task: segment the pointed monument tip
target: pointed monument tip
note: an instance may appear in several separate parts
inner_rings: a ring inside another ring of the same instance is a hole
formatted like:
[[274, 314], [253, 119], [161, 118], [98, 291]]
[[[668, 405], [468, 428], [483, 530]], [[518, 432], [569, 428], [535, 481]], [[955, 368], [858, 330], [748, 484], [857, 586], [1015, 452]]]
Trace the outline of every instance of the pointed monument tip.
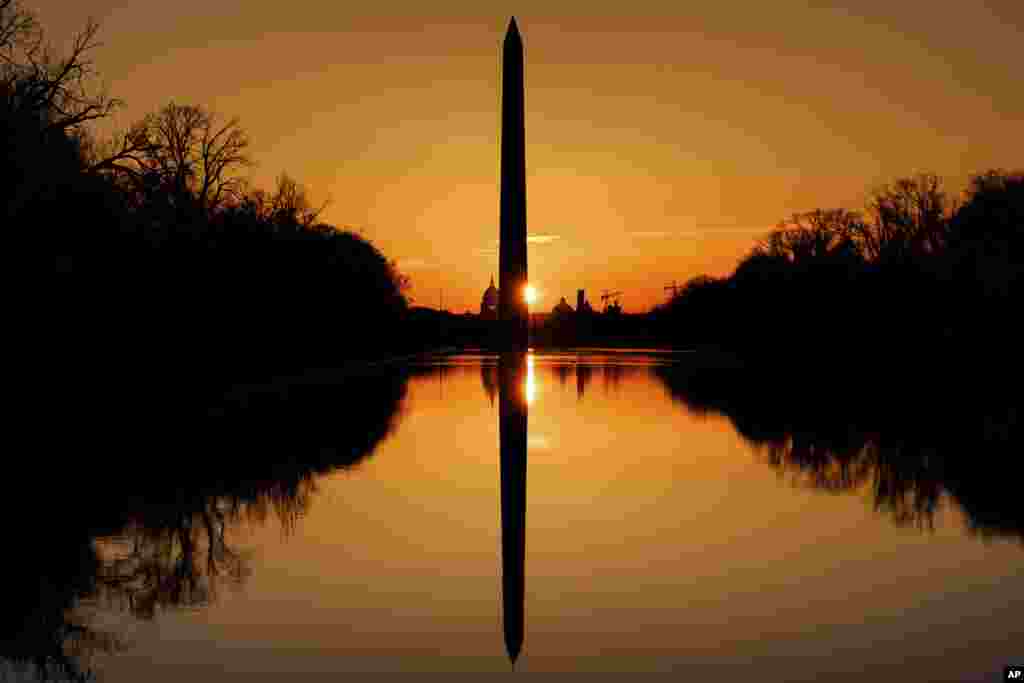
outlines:
[[518, 34], [519, 32], [517, 23], [515, 18], [513, 14], [510, 20], [508, 28], [508, 34]]

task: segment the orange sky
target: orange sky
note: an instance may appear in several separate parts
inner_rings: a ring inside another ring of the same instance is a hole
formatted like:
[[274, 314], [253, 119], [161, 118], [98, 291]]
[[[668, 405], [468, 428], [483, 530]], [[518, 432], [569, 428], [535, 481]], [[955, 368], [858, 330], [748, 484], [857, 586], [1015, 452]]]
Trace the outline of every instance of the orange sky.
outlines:
[[172, 99], [239, 116], [253, 140], [254, 181], [268, 187], [282, 170], [307, 183], [316, 198], [332, 200], [325, 219], [361, 231], [412, 277], [415, 303], [437, 306], [442, 287], [450, 310], [478, 309], [480, 294], [497, 265], [500, 42], [510, 13], [516, 13], [526, 46], [528, 214], [530, 279], [540, 290], [539, 310], [584, 287], [596, 305], [601, 288], [621, 289], [626, 310], [642, 310], [664, 299], [664, 285], [705, 272], [725, 275], [761, 234], [790, 213], [825, 206], [859, 207], [868, 187], [915, 171], [937, 171], [958, 191], [968, 173], [993, 167], [1019, 167], [1024, 159], [1024, 90], [1019, 79], [1024, 52], [1024, 4], [1011, 0], [963, 3], [857, 0], [855, 9], [808, 7], [806, 2], [551, 2], [386, 1], [379, 3], [175, 0], [171, 4], [106, 0], [29, 0], [58, 47], [92, 15], [103, 25], [96, 63], [112, 93], [128, 103], [115, 122], [123, 126]]

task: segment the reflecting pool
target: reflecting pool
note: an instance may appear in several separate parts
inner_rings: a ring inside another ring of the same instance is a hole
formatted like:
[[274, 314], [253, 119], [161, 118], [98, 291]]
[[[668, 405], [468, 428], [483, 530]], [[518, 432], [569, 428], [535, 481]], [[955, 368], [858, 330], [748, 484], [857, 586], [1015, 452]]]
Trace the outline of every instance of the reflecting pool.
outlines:
[[712, 381], [694, 381], [697, 354], [597, 350], [505, 356], [478, 354], [432, 357], [404, 365], [241, 388], [210, 414], [217, 433], [166, 449], [140, 442], [137, 474], [109, 484], [89, 467], [89, 495], [67, 515], [40, 522], [22, 547], [0, 638], [0, 673], [42, 678], [94, 673], [102, 681], [260, 680], [365, 671], [670, 671], [698, 680], [908, 680], [991, 680], [1024, 653], [1024, 524], [999, 460], [978, 452], [957, 454], [864, 430], [826, 427], [775, 405], [725, 397]]

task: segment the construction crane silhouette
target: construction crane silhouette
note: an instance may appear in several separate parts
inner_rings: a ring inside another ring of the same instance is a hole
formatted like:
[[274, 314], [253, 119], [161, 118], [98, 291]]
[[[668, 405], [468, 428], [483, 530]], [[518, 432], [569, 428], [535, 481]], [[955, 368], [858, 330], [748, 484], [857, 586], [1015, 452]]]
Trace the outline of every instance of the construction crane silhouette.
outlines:
[[[618, 299], [623, 293], [623, 291], [616, 291], [604, 290], [600, 298], [604, 305], [605, 312], [609, 312], [611, 310], [622, 310], [618, 300]], [[612, 304], [608, 304], [609, 300], [611, 300]]]

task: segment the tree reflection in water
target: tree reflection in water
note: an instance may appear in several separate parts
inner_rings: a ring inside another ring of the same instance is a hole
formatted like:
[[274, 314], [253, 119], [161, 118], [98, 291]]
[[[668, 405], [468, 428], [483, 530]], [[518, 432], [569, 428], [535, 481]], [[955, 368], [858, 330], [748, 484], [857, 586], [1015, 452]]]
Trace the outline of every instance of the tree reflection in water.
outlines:
[[244, 521], [266, 522], [271, 515], [276, 516], [286, 529], [293, 528], [297, 520], [308, 508], [315, 485], [312, 478], [302, 478], [296, 487], [283, 491], [276, 481], [270, 490], [245, 497], [234, 494], [215, 495], [177, 504], [158, 506], [134, 518], [117, 537], [96, 541], [99, 564], [97, 575], [98, 600], [106, 608], [115, 607], [128, 610], [135, 617], [150, 619], [161, 609], [172, 607], [200, 607], [215, 601], [220, 583], [241, 584], [250, 574], [244, 555], [231, 547], [227, 532]]
[[[0, 617], [0, 679], [10, 673], [20, 680], [92, 680], [91, 656], [123, 647], [117, 637], [93, 626], [88, 615], [96, 608], [120, 609], [136, 617], [152, 619], [163, 609], [202, 606], [214, 602], [222, 585], [240, 585], [250, 574], [245, 555], [231, 546], [230, 532], [244, 522], [262, 524], [274, 518], [290, 532], [314, 502], [317, 478], [333, 471], [358, 466], [397, 425], [406, 391], [407, 373], [349, 375], [332, 382], [295, 381], [245, 389], [229, 397], [213, 416], [194, 423], [162, 424], [150, 417], [145, 434], [111, 431], [104, 455], [93, 459], [67, 457], [59, 463], [22, 461], [13, 480], [30, 484], [6, 496], [7, 518], [17, 520], [28, 510], [40, 510], [39, 493], [29, 485], [45, 481], [45, 505], [53, 508], [17, 528], [10, 540], [17, 561], [4, 563], [2, 577], [12, 589]], [[95, 444], [63, 443], [64, 453], [99, 452]], [[137, 443], [149, 447], [140, 468]], [[153, 439], [155, 434], [175, 434], [166, 444]], [[47, 470], [57, 468], [58, 478]]]
[[897, 409], [878, 396], [824, 389], [732, 368], [711, 370], [664, 366], [654, 370], [674, 399], [695, 416], [723, 415], [763, 460], [794, 484], [832, 493], [869, 492], [875, 508], [898, 524], [929, 530], [946, 499], [962, 508], [969, 531], [983, 537], [1008, 537], [1024, 543], [1024, 515], [1015, 489], [1023, 469], [1019, 456], [1021, 430], [1016, 420], [1015, 397], [1008, 394], [990, 396], [984, 404], [936, 406], [921, 396], [921, 403], [904, 403]]

